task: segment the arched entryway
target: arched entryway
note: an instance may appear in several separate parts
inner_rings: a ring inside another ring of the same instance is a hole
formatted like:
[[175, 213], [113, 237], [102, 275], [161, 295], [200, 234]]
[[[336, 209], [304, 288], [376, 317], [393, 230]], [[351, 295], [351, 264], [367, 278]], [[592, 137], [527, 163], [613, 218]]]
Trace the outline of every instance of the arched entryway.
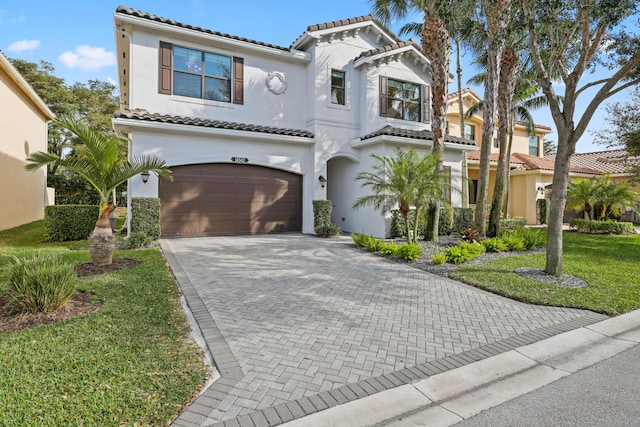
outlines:
[[163, 237], [190, 236], [205, 236], [243, 234], [255, 234], [279, 232], [300, 232], [302, 228], [302, 176], [281, 170], [254, 165], [238, 164], [215, 164], [172, 166], [173, 181], [160, 180], [159, 189], [159, 196], [161, 200], [161, 231]]

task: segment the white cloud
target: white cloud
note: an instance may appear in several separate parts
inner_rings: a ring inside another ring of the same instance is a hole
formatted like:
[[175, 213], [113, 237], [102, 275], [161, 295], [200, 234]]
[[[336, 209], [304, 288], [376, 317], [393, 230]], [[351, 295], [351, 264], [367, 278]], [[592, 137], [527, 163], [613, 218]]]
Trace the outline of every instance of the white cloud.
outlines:
[[108, 51], [101, 47], [94, 47], [87, 45], [77, 46], [74, 52], [69, 51], [65, 52], [57, 58], [68, 68], [78, 68], [85, 71], [94, 71], [104, 67], [110, 66], [116, 63], [115, 53]]
[[25, 19], [25, 16], [23, 15], [21, 15], [14, 18], [10, 19], [10, 23], [23, 23]]
[[14, 52], [20, 52], [33, 50], [40, 46], [40, 40], [25, 40], [27, 39], [19, 41], [13, 42], [7, 49], [7, 51]]

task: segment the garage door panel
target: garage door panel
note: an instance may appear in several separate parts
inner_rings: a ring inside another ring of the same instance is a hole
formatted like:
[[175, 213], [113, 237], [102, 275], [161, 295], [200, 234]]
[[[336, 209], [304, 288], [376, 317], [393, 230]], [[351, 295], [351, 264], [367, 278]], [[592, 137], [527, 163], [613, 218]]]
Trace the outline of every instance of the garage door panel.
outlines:
[[250, 234], [277, 232], [301, 231], [302, 219], [302, 207], [301, 176], [279, 170], [251, 165], [219, 164], [184, 165], [172, 168], [174, 182], [161, 180], [159, 192], [162, 203], [161, 214], [162, 232], [163, 236]]

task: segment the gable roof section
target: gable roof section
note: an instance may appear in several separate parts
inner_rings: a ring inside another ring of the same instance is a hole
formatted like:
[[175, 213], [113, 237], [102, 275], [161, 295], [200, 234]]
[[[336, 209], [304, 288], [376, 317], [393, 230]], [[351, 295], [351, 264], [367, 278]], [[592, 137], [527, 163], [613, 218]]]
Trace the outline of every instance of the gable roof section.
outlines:
[[0, 51], [0, 71], [8, 77], [22, 92], [32, 103], [36, 110], [44, 117], [45, 121], [52, 120], [55, 116], [55, 115], [26, 80], [12, 64], [2, 51]]
[[[463, 99], [467, 95], [475, 97], [474, 98], [479, 101], [483, 99], [482, 98], [474, 92], [471, 88], [466, 88], [462, 90], [462, 95]], [[456, 92], [452, 92], [447, 95], [447, 100], [449, 101], [454, 100], [458, 98], [458, 93]]]
[[223, 33], [183, 23], [131, 8], [124, 6], [120, 6], [116, 9], [116, 13], [144, 19], [195, 31], [228, 39], [238, 41], [289, 52], [291, 49], [289, 48], [241, 37]]
[[145, 110], [137, 109], [135, 110], [119, 110], [114, 113], [114, 118], [125, 119], [130, 119], [151, 122], [204, 127], [220, 129], [243, 131], [290, 136], [308, 138], [314, 138], [314, 134], [304, 130], [281, 128], [232, 122], [221, 121], [180, 116], [166, 115], [155, 113], [150, 113]]
[[[364, 141], [365, 140], [380, 136], [391, 136], [422, 140], [426, 140], [433, 141], [433, 132], [429, 130], [415, 130], [398, 128], [387, 125], [381, 129], [361, 137], [360, 139]], [[475, 147], [475, 142], [473, 141], [462, 138], [454, 137], [450, 135], [445, 135], [445, 142], [447, 143], [471, 146]]]
[[292, 44], [290, 48], [297, 49], [304, 47], [310, 40], [316, 40], [327, 34], [337, 33], [345, 27], [353, 28], [364, 27], [374, 27], [381, 36], [386, 36], [387, 42], [396, 43], [403, 41], [398, 36], [382, 23], [370, 15], [366, 15], [357, 17], [311, 25], [307, 27], [306, 31], [297, 38]]

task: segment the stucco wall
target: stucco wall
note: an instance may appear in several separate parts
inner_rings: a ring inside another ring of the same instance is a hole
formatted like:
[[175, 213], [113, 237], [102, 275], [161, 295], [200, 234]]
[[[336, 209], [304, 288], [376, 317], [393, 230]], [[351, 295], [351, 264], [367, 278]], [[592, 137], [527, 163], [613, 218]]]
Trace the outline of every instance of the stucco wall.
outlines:
[[0, 141], [0, 206], [0, 230], [11, 228], [43, 218], [46, 195], [46, 172], [43, 168], [35, 172], [28, 172], [24, 168], [28, 154], [37, 151], [46, 151], [47, 135], [46, 119], [34, 108], [31, 102], [4, 72], [0, 70], [0, 127], [1, 134]]

